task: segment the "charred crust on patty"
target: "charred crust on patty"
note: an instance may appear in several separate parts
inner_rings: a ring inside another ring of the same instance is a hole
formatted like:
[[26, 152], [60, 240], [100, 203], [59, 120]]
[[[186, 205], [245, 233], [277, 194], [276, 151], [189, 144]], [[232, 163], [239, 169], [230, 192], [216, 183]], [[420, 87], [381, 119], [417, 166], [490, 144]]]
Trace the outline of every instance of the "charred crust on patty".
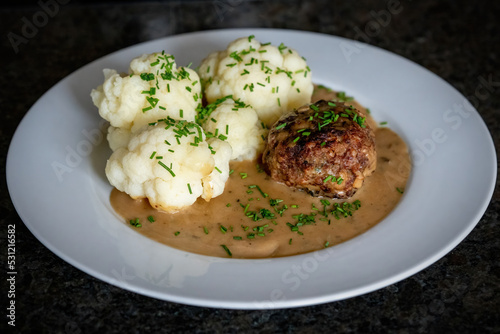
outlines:
[[362, 185], [365, 178], [374, 172], [376, 165], [375, 137], [373, 130], [366, 122], [366, 116], [360, 110], [341, 102], [321, 100], [315, 103], [306, 105], [282, 116], [270, 129], [262, 159], [264, 168], [271, 178], [288, 186], [306, 191], [312, 195], [343, 199], [351, 197]]

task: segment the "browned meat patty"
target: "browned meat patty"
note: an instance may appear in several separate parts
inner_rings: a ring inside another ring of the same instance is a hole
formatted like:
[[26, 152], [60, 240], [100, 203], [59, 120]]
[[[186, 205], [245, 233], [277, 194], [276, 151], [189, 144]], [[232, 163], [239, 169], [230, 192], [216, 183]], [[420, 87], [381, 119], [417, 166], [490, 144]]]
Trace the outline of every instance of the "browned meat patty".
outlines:
[[266, 147], [263, 153], [262, 161], [267, 173], [275, 180], [295, 188], [305, 190], [314, 196], [323, 196], [333, 198], [350, 198], [362, 185], [365, 177], [369, 176], [376, 168], [376, 153], [374, 132], [365, 121], [367, 117], [352, 106], [348, 106], [343, 103], [321, 100], [313, 104], [304, 106], [284, 115], [274, 124], [269, 133]]

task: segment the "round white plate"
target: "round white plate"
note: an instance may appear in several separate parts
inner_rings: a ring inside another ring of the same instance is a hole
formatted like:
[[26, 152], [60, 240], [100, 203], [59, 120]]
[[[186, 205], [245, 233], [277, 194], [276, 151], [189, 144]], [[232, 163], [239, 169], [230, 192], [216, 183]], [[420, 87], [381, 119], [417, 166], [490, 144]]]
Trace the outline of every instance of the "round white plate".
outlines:
[[[42, 243], [61, 258], [85, 272], [106, 282], [137, 293], [169, 301], [201, 306], [241, 309], [286, 308], [330, 302], [370, 292], [401, 280], [429, 266], [454, 248], [475, 226], [486, 209], [493, 192], [496, 176], [496, 160], [493, 142], [485, 125], [474, 107], [450, 85], [422, 67], [391, 53], [369, 45], [323, 34], [286, 30], [262, 29], [235, 29], [189, 33], [139, 44], [101, 58], [78, 70], [59, 82], [37, 101], [21, 122], [12, 140], [7, 159], [7, 182], [13, 203], [24, 223]], [[370, 109], [376, 121], [386, 121], [409, 145], [414, 161], [413, 169], [401, 202], [389, 216], [369, 231], [345, 243], [316, 252], [293, 257], [259, 260], [244, 260], [207, 257], [176, 250], [143, 237], [121, 222], [109, 204], [110, 187], [104, 174], [105, 162], [110, 153], [102, 132], [104, 126], [89, 96], [91, 89], [102, 83], [104, 67], [127, 72], [129, 61], [140, 54], [163, 50], [174, 55], [179, 64], [197, 66], [209, 52], [224, 49], [231, 40], [253, 34], [261, 42], [283, 43], [295, 49], [306, 58], [311, 69], [314, 82], [345, 91]]]

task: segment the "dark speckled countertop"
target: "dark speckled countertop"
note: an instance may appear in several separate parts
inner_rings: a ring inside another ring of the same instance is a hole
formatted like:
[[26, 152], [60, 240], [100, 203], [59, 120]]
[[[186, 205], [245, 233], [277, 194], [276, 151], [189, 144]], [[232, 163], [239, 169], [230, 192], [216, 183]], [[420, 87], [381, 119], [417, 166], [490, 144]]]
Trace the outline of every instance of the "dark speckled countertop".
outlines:
[[[16, 283], [16, 328], [7, 325], [6, 247], [2, 247], [0, 258], [4, 272], [0, 292], [2, 296], [0, 332], [47, 333], [147, 333], [151, 332], [196, 333], [319, 333], [323, 332], [380, 333], [500, 333], [500, 193], [497, 180], [495, 192], [486, 212], [470, 235], [446, 256], [415, 275], [380, 290], [346, 300], [297, 309], [250, 311], [213, 309], [182, 305], [151, 299], [107, 284], [73, 267], [52, 253], [29, 232], [14, 209], [3, 177], [1, 183], [1, 243], [7, 245], [7, 224], [16, 224], [16, 260], [18, 273]], [[359, 39], [356, 31], [373, 19], [371, 12], [385, 9], [395, 1], [248, 1], [242, 0], [97, 2], [42, 0], [0, 6], [2, 76], [1, 87], [0, 167], [4, 176], [7, 151], [14, 131], [30, 107], [55, 83], [82, 66], [109, 53], [140, 42], [181, 33], [219, 28], [262, 27], [306, 30]], [[440, 76], [467, 97], [474, 98], [482, 79], [491, 80], [490, 92], [476, 106], [493, 137], [498, 155], [500, 144], [500, 28], [498, 21], [500, 1], [469, 1], [401, 0], [402, 11], [364, 42], [386, 49], [414, 61]], [[43, 3], [58, 3], [57, 11], [25, 40], [14, 46], [9, 39], [9, 33], [21, 34], [24, 22], [41, 10]]]

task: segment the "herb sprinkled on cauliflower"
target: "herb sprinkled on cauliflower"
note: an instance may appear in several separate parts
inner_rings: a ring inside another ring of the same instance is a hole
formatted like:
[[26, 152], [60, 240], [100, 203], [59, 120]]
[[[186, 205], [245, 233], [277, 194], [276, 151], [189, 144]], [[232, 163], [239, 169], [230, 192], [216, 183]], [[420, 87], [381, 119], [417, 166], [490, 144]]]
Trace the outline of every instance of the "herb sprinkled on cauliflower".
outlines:
[[145, 54], [132, 60], [130, 64], [129, 75], [121, 75], [114, 70], [108, 68], [103, 71], [105, 79], [104, 83], [91, 92], [92, 101], [98, 107], [100, 116], [110, 122], [111, 126], [134, 132], [151, 122], [168, 116], [177, 119], [184, 119], [190, 121], [194, 121], [196, 107], [201, 101], [201, 88], [199, 76], [194, 70], [183, 67], [177, 67], [174, 57], [163, 52], [159, 53]]
[[174, 212], [191, 205], [200, 197], [208, 201], [222, 193], [229, 174], [229, 162], [232, 150], [229, 144], [215, 138], [207, 140], [201, 127], [195, 123], [168, 117], [157, 121], [133, 134], [126, 147], [121, 147], [114, 151], [107, 163], [105, 171], [109, 182], [119, 190], [127, 193], [133, 198], [147, 198], [152, 206], [166, 212]]
[[299, 107], [310, 102], [313, 89], [311, 71], [306, 62], [296, 51], [281, 44], [277, 47], [269, 44], [262, 44], [252, 36], [237, 39], [229, 44], [226, 50], [211, 53], [208, 57], [203, 60], [198, 71], [199, 75], [203, 82], [203, 88], [206, 100], [210, 103], [229, 95], [250, 105], [254, 108], [260, 119], [269, 127], [284, 113]]
[[265, 143], [265, 136], [268, 130], [258, 118], [257, 114], [252, 107], [241, 102], [240, 100], [234, 101], [231, 95], [220, 99], [204, 108], [202, 113], [199, 113], [197, 120], [204, 128], [207, 137], [215, 137], [226, 141], [232, 146], [232, 153], [231, 160], [239, 161], [256, 159], [259, 154], [263, 151]]

